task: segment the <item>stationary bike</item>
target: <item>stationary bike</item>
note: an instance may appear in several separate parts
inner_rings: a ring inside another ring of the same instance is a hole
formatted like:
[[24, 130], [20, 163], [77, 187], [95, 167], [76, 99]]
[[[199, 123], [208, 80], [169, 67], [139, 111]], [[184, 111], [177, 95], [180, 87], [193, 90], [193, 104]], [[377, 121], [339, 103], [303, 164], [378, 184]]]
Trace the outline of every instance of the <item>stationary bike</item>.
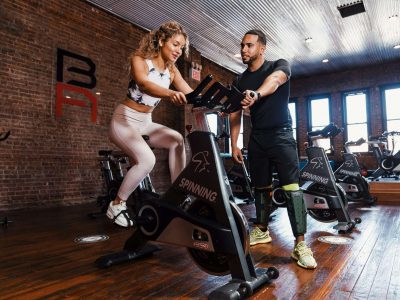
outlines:
[[[279, 273], [276, 268], [255, 268], [249, 250], [249, 229], [245, 216], [234, 202], [232, 193], [220, 155], [219, 149], [213, 134], [206, 131], [194, 131], [187, 136], [191, 148], [192, 156], [189, 163], [165, 194], [161, 196], [155, 193], [147, 192], [138, 208], [135, 219], [137, 227], [130, 238], [125, 242], [124, 251], [102, 257], [96, 261], [98, 266], [104, 267], [145, 256], [153, 251], [147, 249], [148, 241], [154, 241], [173, 244], [186, 247], [191, 258], [201, 269], [210, 274], [221, 276], [231, 273], [232, 278], [230, 282], [214, 291], [209, 295], [209, 299], [239, 299], [248, 297], [260, 286], [278, 277]], [[233, 87], [225, 87], [216, 82], [207, 89], [203, 95], [199, 96], [212, 79], [209, 74], [193, 92], [187, 95], [187, 101], [197, 107], [205, 107], [212, 108], [219, 107], [220, 111], [229, 113], [241, 109], [240, 102], [244, 96]]]
[[[308, 214], [314, 219], [321, 222], [339, 222], [333, 227], [341, 233], [351, 232], [357, 224], [362, 222], [360, 218], [351, 219], [348, 209], [346, 194], [344, 190], [336, 183], [334, 175], [330, 165], [324, 148], [318, 146], [318, 140], [324, 138], [335, 136], [342, 131], [333, 123], [320, 130], [308, 132], [308, 136], [311, 141], [311, 146], [305, 149], [308, 159], [306, 164], [300, 171], [300, 187], [303, 192], [303, 196]], [[273, 189], [272, 199], [276, 206], [286, 206], [286, 198], [281, 188]]]
[[[397, 153], [393, 154], [395, 147], [395, 136], [399, 136], [400, 132], [396, 131], [391, 132], [384, 132], [381, 136], [375, 137], [370, 137], [370, 140], [374, 140], [377, 142], [372, 145], [373, 151], [377, 159], [378, 163], [378, 167], [370, 176], [372, 180], [378, 181], [382, 178], [392, 178], [399, 181], [400, 167], [400, 149]], [[392, 141], [392, 146], [390, 151], [388, 148], [388, 138], [391, 137]], [[379, 145], [383, 145], [383, 151]]]
[[364, 202], [368, 204], [375, 204], [376, 198], [371, 195], [369, 191], [369, 185], [367, 181], [361, 174], [361, 170], [357, 160], [355, 154], [353, 154], [350, 147], [353, 146], [359, 146], [365, 143], [367, 141], [363, 138], [361, 138], [356, 141], [347, 141], [344, 146], [345, 150], [343, 154], [344, 162], [335, 170], [334, 174], [336, 181], [342, 188], [345, 191], [347, 200], [353, 202]]
[[[9, 226], [7, 225], [13, 221], [10, 221], [7, 216], [1, 219], [0, 220], [0, 225], [1, 225], [6, 228]], [[0, 133], [0, 141], [4, 141], [5, 140], [9, 137], [10, 133], [10, 131], [4, 133]]]

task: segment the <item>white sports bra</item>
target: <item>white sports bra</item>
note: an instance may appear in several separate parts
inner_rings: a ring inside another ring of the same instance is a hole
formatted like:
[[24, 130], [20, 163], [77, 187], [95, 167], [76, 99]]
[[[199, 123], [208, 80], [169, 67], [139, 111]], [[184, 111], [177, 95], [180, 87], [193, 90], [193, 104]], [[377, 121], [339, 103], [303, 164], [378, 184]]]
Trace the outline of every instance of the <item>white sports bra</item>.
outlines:
[[[140, 104], [141, 104], [153, 107], [157, 106], [161, 99], [162, 98], [157, 98], [144, 93], [141, 91], [135, 81], [132, 78], [129, 83], [128, 88], [127, 97], [132, 100]], [[149, 80], [158, 85], [165, 88], [169, 88], [171, 79], [170, 73], [168, 68], [162, 73], [156, 70], [151, 59], [145, 59], [149, 69], [148, 76]]]

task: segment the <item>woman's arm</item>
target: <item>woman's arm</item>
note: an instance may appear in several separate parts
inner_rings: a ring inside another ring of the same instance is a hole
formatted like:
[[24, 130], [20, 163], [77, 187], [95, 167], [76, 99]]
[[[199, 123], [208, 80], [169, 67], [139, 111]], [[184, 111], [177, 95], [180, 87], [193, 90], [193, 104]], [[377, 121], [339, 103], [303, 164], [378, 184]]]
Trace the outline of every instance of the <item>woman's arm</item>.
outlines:
[[177, 104], [186, 104], [186, 99], [184, 93], [175, 91], [167, 88], [162, 87], [154, 82], [150, 81], [147, 75], [148, 73], [148, 67], [145, 61], [142, 57], [137, 56], [133, 56], [131, 60], [131, 69], [132, 75], [136, 83], [141, 91], [151, 96], [159, 98], [169, 98], [172, 103]]
[[183, 78], [181, 74], [175, 65], [174, 64], [173, 69], [174, 75], [172, 83], [177, 90], [182, 92], [185, 94], [187, 94], [193, 91], [193, 90]]

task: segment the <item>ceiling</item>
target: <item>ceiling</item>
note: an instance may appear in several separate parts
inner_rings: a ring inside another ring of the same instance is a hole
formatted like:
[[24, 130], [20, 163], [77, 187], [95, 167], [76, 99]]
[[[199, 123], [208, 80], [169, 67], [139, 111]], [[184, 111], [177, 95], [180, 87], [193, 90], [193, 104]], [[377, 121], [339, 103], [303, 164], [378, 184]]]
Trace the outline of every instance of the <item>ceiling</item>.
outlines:
[[[240, 41], [245, 32], [254, 28], [261, 29], [267, 36], [267, 45], [266, 56], [269, 61], [284, 57], [291, 63], [293, 77], [301, 77], [350, 69], [356, 67], [388, 62], [400, 59], [400, 49], [393, 49], [395, 45], [400, 44], [400, 0], [363, 0], [365, 12], [342, 18], [337, 7], [341, 5], [349, 4], [358, 0], [185, 0], [86, 0], [89, 2], [126, 20], [147, 29], [158, 28], [164, 21], [175, 20], [181, 23], [189, 34], [190, 43], [205, 57], [224, 67], [236, 72], [242, 72], [245, 68], [240, 59], [233, 56], [240, 53]], [[328, 63], [321, 63], [324, 58], [330, 59]], [[306, 42], [306, 38], [313, 38], [311, 43]]]

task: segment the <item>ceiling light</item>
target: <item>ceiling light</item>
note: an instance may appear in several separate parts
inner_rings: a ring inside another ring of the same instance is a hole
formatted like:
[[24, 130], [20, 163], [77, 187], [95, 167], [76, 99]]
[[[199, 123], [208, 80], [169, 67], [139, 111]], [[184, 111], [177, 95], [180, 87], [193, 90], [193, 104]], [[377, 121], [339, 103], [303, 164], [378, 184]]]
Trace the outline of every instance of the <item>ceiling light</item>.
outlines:
[[96, 95], [101, 95], [101, 92], [96, 92]]
[[234, 57], [237, 58], [241, 58], [241, 54], [235, 54]]
[[313, 39], [311, 37], [307, 37], [305, 40], [305, 44], [306, 42], [308, 44], [313, 42]]
[[324, 63], [328, 63], [329, 61], [330, 60], [326, 58], [321, 61]]
[[400, 49], [400, 44], [398, 44], [393, 47], [395, 49]]

